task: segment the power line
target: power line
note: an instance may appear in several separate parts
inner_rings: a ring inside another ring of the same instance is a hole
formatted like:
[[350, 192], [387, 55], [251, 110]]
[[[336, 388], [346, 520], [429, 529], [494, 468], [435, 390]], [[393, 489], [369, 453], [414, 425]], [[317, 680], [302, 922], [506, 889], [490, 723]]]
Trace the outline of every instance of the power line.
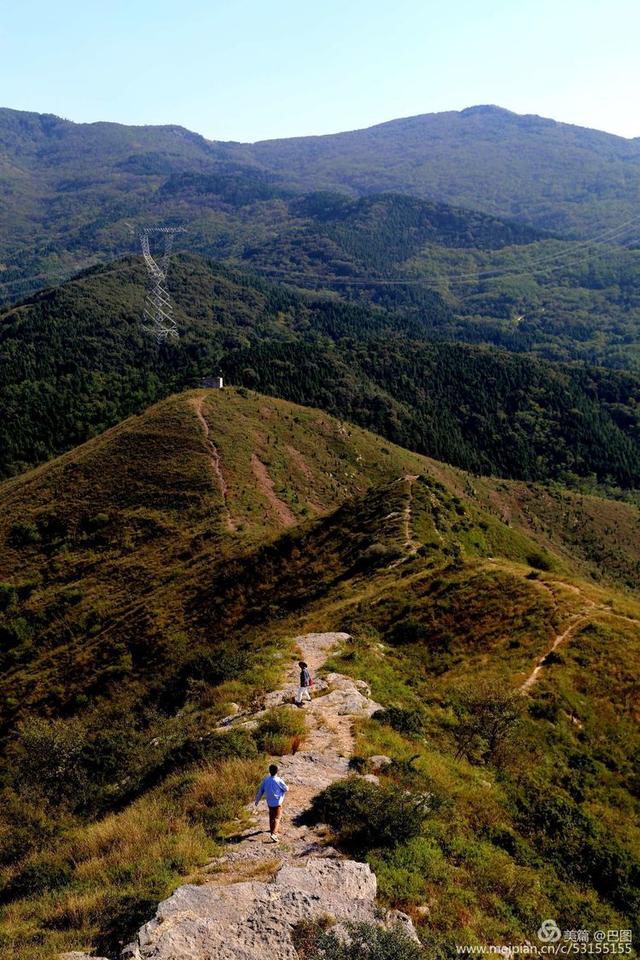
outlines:
[[440, 273], [432, 278], [410, 278], [352, 277], [299, 273], [273, 268], [261, 268], [259, 272], [294, 280], [315, 281], [342, 285], [421, 286], [439, 285], [443, 282], [452, 281], [466, 282], [486, 278], [498, 278], [502, 276], [524, 276], [530, 274], [539, 266], [571, 259], [582, 254], [583, 250], [594, 244], [611, 242], [625, 234], [635, 225], [640, 223], [640, 216], [636, 216], [622, 225], [583, 241], [576, 241], [570, 249], [533, 258], [526, 264], [526, 268], [508, 267], [474, 271], [466, 273], [450, 274]]
[[[586, 248], [594, 244], [601, 243], [605, 244], [618, 239], [630, 230], [632, 226], [640, 222], [640, 215], [582, 241], [567, 241], [572, 243], [571, 248], [554, 254], [547, 254], [530, 260], [525, 269], [510, 267], [498, 268], [454, 274], [439, 274], [432, 278], [415, 278], [350, 277], [291, 272], [274, 268], [254, 268], [267, 277], [282, 278], [293, 281], [300, 280], [344, 285], [417, 286], [431, 286], [450, 281], [469, 282], [485, 278], [498, 278], [502, 276], [525, 276], [541, 265], [570, 259], [578, 255]], [[19, 278], [9, 281], [0, 281], [0, 290], [21, 285], [28, 285], [38, 280], [49, 280], [51, 275], [44, 273], [29, 277]], [[168, 236], [178, 232], [185, 232], [180, 228], [144, 228], [140, 236], [141, 244], [144, 236], [152, 232], [164, 233]], [[158, 301], [165, 310], [171, 308], [168, 294], [164, 291], [165, 297], [161, 299], [158, 290]], [[168, 241], [168, 254], [163, 254], [162, 263], [170, 256], [173, 240]], [[143, 247], [143, 256], [152, 278], [154, 269], [150, 267]], [[153, 315], [155, 303], [149, 302], [149, 309]], [[148, 256], [153, 260], [149, 251]]]

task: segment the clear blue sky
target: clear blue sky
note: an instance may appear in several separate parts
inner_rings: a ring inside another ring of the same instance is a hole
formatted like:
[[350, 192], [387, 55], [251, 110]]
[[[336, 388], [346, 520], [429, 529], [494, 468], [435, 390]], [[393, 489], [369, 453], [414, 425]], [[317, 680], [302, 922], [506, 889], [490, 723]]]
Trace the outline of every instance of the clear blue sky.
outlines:
[[640, 136], [640, 0], [321, 0], [105, 0], [3, 0], [0, 22], [0, 105], [57, 114], [76, 121], [111, 120], [127, 123], [178, 123], [214, 139], [252, 140], [353, 129], [398, 117], [489, 103], [629, 136]]

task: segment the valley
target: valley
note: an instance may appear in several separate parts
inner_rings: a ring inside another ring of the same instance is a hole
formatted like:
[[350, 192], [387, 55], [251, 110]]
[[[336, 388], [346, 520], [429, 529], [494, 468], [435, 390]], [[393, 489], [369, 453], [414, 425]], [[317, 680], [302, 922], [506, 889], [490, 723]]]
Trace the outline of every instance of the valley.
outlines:
[[442, 305], [399, 315], [383, 307], [362, 305], [315, 294], [297, 293], [192, 255], [175, 258], [168, 281], [181, 331], [179, 343], [158, 346], [139, 324], [145, 289], [141, 262], [132, 258], [90, 271], [63, 286], [42, 292], [0, 314], [0, 395], [7, 416], [0, 426], [0, 472], [10, 475], [72, 447], [174, 390], [197, 385], [203, 377], [220, 371], [230, 383], [317, 407], [378, 432], [391, 441], [476, 473], [534, 480], [560, 480], [628, 489], [640, 486], [640, 379], [633, 373], [575, 364], [555, 364], [534, 356], [431, 338], [430, 323], [442, 323]]

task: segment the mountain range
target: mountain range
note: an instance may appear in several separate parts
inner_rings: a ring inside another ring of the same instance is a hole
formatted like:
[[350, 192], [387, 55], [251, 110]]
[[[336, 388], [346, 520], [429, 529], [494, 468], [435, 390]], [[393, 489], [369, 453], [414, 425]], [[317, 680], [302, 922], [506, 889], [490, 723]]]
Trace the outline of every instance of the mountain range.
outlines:
[[534, 117], [522, 117], [494, 107], [475, 107], [468, 110], [398, 120], [366, 130], [328, 136], [246, 144], [213, 142], [180, 127], [127, 127], [112, 123], [76, 124], [51, 116], [0, 109], [0, 227], [4, 298], [9, 301], [49, 280], [62, 279], [99, 257], [121, 255], [130, 250], [140, 223], [176, 220], [189, 227], [189, 248], [210, 255], [237, 253], [238, 243], [267, 234], [283, 219], [282, 203], [292, 196], [319, 191], [339, 192], [354, 197], [392, 191], [518, 221], [566, 238], [601, 236], [637, 240], [637, 207], [640, 196], [640, 142]]

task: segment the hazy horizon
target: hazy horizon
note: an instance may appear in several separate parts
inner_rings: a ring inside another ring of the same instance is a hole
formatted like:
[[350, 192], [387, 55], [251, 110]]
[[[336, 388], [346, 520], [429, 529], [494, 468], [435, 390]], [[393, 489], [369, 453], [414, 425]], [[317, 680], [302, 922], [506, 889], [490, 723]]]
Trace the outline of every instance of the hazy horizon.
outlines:
[[329, 130], [304, 134], [295, 133], [281, 136], [239, 141], [225, 140], [219, 137], [209, 136], [178, 121], [171, 121], [167, 123], [127, 123], [117, 120], [112, 120], [99, 117], [93, 120], [79, 120], [47, 110], [29, 110], [4, 104], [0, 108], [46, 116], [55, 116], [64, 121], [79, 125], [87, 125], [103, 123], [135, 127], [149, 127], [178, 126], [200, 135], [213, 142], [237, 142], [250, 145], [271, 140], [330, 136], [370, 129], [374, 127], [424, 116], [431, 116], [449, 113], [457, 113], [480, 108], [490, 108], [520, 116], [528, 116], [535, 117], [565, 126], [573, 126], [630, 141], [640, 139], [640, 135], [636, 136], [626, 136], [596, 127], [589, 127], [556, 117], [547, 116], [537, 113], [520, 113], [498, 104], [475, 103], [458, 109], [448, 109], [424, 112], [404, 116], [390, 117], [371, 124], [355, 126], [348, 129]]

